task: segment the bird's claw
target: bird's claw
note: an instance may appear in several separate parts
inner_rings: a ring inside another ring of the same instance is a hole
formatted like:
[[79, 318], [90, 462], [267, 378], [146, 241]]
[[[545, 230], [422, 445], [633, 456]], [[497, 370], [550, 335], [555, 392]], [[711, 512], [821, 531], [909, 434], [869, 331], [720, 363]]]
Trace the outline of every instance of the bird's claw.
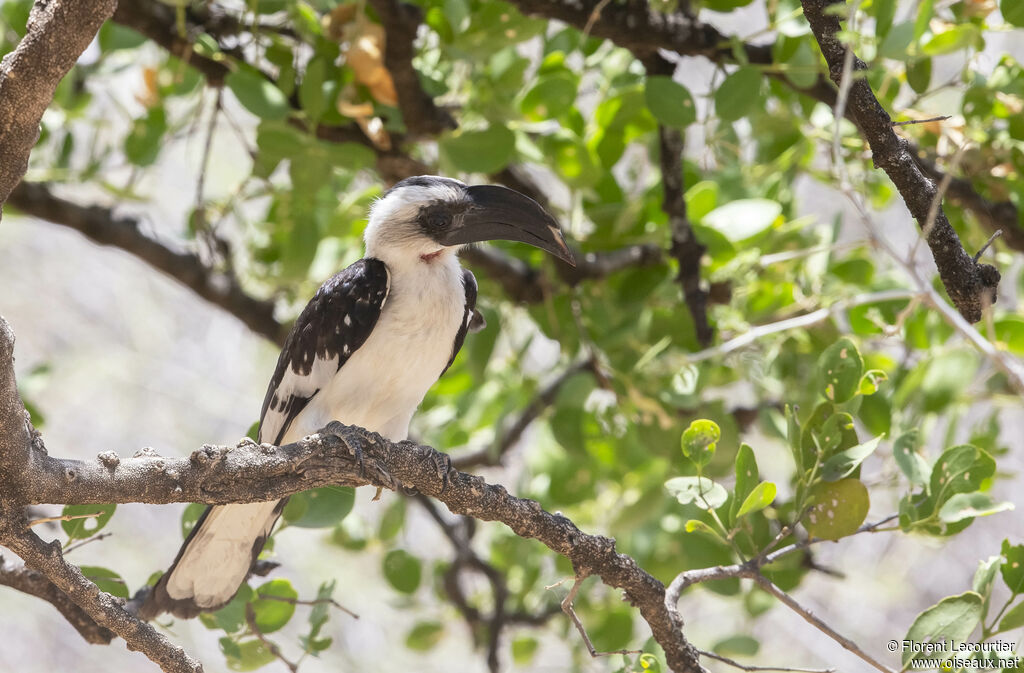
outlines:
[[450, 474], [454, 469], [451, 458], [448, 454], [434, 450], [431, 454], [429, 459], [433, 462], [435, 468], [438, 476], [441, 481], [441, 486], [440, 493], [444, 493], [450, 485]]

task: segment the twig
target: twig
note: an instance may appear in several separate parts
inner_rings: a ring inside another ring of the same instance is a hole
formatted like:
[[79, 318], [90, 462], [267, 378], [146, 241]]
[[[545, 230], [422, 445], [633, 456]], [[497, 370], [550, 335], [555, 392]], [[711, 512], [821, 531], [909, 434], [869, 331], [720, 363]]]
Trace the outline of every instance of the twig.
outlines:
[[909, 290], [887, 290], [878, 292], [861, 294], [838, 300], [830, 306], [796, 317], [754, 327], [743, 334], [721, 344], [686, 356], [686, 362], [695, 363], [722, 356], [751, 344], [767, 335], [792, 329], [806, 327], [821, 322], [842, 311], [862, 305], [904, 299], [912, 299], [920, 294]]
[[591, 11], [586, 23], [581, 33], [580, 43], [585, 42], [588, 37], [593, 26], [600, 18], [602, 11], [609, 4], [610, 0], [600, 0]]
[[824, 669], [816, 669], [792, 667], [761, 666], [751, 665], [745, 665], [727, 657], [705, 650], [700, 650], [700, 654], [705, 657], [711, 658], [741, 670], [753, 672], [758, 671], [770, 671], [800, 673], [834, 673], [835, 669], [830, 668]]
[[27, 522], [29, 527], [48, 522], [77, 520], [80, 519], [95, 518], [103, 515], [106, 512], [97, 512], [95, 513], [73, 515], [63, 515], [51, 517], [45, 517]]
[[251, 602], [246, 604], [245, 609], [246, 622], [252, 634], [267, 647], [271, 654], [285, 664], [292, 673], [297, 673], [298, 669], [298, 664], [286, 658], [278, 645], [266, 637], [258, 627], [256, 623], [254, 609]]
[[842, 646], [882, 673], [895, 673], [891, 669], [880, 663], [859, 647], [856, 643], [835, 631], [826, 623], [800, 604], [788, 594], [780, 589], [764, 575], [758, 573], [752, 576], [759, 586], [773, 595], [780, 601], [807, 621]]
[[102, 532], [93, 536], [64, 548], [63, 552], [65, 556], [71, 552], [87, 544], [104, 539], [113, 535], [113, 533], [107, 532]]
[[564, 613], [569, 616], [575, 627], [581, 636], [589, 653], [593, 657], [598, 657], [618, 655], [641, 654], [643, 650], [627, 650], [623, 649], [614, 651], [609, 651], [605, 652], [596, 650], [591, 641], [582, 622], [574, 610], [573, 603], [583, 582], [588, 576], [577, 574], [574, 579], [572, 587], [566, 596], [561, 602], [561, 608]]
[[286, 603], [294, 605], [308, 605], [329, 604], [338, 609], [346, 613], [355, 619], [359, 619], [359, 615], [342, 605], [332, 598], [312, 599], [300, 599], [259, 593], [257, 590], [258, 598], [265, 600], [272, 600]]
[[952, 118], [948, 115], [943, 116], [938, 116], [924, 119], [920, 119], [900, 121], [892, 121], [891, 126], [900, 126], [918, 124], [941, 121], [942, 121]]
[[981, 256], [990, 246], [993, 242], [1003, 234], [1003, 230], [999, 229], [994, 232], [981, 247], [974, 256], [973, 258], [976, 262]]

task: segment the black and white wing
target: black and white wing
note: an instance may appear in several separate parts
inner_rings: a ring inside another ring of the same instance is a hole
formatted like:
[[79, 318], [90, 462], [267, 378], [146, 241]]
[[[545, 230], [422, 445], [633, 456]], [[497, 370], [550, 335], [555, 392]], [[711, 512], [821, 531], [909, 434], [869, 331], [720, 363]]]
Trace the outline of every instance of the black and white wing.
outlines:
[[467, 269], [463, 269], [463, 283], [465, 291], [465, 307], [463, 320], [456, 335], [451, 356], [442, 374], [451, 366], [464, 343], [468, 331], [478, 332], [486, 325], [483, 316], [475, 309], [478, 291], [478, 287], [474, 275]]
[[376, 323], [389, 293], [389, 277], [386, 265], [376, 258], [365, 258], [354, 263], [325, 282], [300, 314], [284, 345], [266, 395], [261, 414], [259, 440], [279, 444], [291, 423], [318, 391], [325, 387], [349, 358], [368, 338]]

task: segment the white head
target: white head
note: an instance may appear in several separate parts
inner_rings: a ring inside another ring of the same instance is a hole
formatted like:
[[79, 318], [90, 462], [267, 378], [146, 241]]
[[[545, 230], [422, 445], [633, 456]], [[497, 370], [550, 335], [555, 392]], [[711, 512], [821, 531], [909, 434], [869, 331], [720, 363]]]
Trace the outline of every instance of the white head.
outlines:
[[572, 265], [573, 261], [556, 221], [535, 201], [511, 189], [493, 185], [468, 186], [457, 180], [436, 176], [417, 176], [400, 181], [373, 204], [365, 233], [366, 255], [392, 264], [418, 261], [429, 263], [455, 254], [462, 245], [487, 240], [510, 240], [524, 242], [549, 252]]

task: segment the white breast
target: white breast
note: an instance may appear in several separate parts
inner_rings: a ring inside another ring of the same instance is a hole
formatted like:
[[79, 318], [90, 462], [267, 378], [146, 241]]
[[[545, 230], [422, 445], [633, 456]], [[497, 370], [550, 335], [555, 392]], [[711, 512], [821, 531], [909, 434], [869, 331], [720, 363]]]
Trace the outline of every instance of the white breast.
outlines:
[[318, 392], [292, 423], [282, 443], [288, 443], [318, 430], [333, 420], [378, 432], [394, 442], [406, 439], [411, 417], [427, 392], [441, 374], [450, 359], [455, 337], [464, 318], [465, 298], [461, 269], [454, 254], [432, 263], [420, 262], [407, 269], [389, 267], [390, 291], [379, 318], [369, 338], [348, 360], [324, 389]]

